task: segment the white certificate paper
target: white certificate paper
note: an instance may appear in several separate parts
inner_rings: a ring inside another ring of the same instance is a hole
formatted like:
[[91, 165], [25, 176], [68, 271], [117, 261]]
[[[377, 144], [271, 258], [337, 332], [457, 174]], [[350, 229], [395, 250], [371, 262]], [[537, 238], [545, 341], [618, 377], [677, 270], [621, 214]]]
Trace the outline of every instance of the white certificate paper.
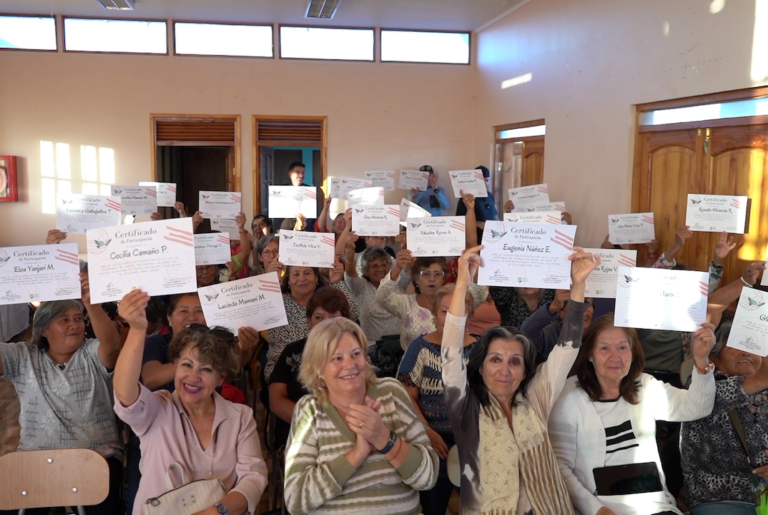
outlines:
[[157, 190], [157, 207], [174, 207], [176, 200], [176, 196], [177, 188], [175, 183], [167, 183], [143, 181], [138, 183], [141, 186], [156, 186]]
[[349, 208], [362, 205], [384, 205], [384, 191], [382, 187], [370, 187], [349, 191], [347, 199]]
[[508, 191], [509, 198], [517, 208], [518, 206], [522, 207], [531, 205], [549, 203], [550, 201], [547, 183], [514, 188], [510, 188]]
[[386, 191], [393, 191], [395, 188], [395, 172], [390, 170], [391, 171], [366, 171], [364, 174], [365, 179], [372, 183], [372, 186], [377, 187], [381, 187]]
[[195, 258], [195, 262], [196, 266], [207, 265], [216, 265], [225, 264], [232, 259], [230, 248], [230, 239], [227, 234], [217, 233], [211, 233], [207, 234], [194, 234]]
[[404, 223], [409, 218], [423, 218], [432, 216], [430, 212], [422, 208], [418, 205], [412, 202], [407, 199], [403, 198], [400, 203], [399, 210], [399, 214], [400, 222]]
[[56, 228], [68, 233], [80, 233], [84, 234], [90, 229], [111, 226], [120, 224], [121, 216], [121, 204], [120, 197], [91, 195], [68, 194], [60, 197], [57, 203], [57, 213]]
[[576, 230], [576, 226], [565, 226], [549, 224], [517, 223], [490, 221], [485, 226], [482, 243], [485, 248], [480, 252], [485, 265], [479, 269], [478, 284], [493, 286], [505, 286], [558, 289], [570, 289], [570, 262], [567, 258], [572, 252]]
[[206, 219], [234, 219], [241, 211], [241, 204], [242, 196], [240, 192], [204, 191], [199, 191], [199, 210]]
[[200, 288], [198, 292], [207, 324], [212, 327], [218, 326], [226, 327], [236, 334], [240, 327], [251, 327], [259, 331], [288, 325], [284, 304], [277, 272], [272, 272], [261, 275]]
[[743, 287], [727, 343], [727, 346], [764, 357], [768, 355], [768, 294], [752, 288]]
[[25, 246], [0, 248], [0, 305], [23, 304], [34, 301], [43, 301], [79, 299], [81, 295], [79, 272], [78, 246], [75, 242], [56, 245]]
[[686, 223], [692, 231], [705, 232], [720, 232], [725, 231], [731, 233], [743, 234], [745, 229], [745, 223], [747, 212], [748, 196], [729, 196], [709, 195], [689, 194], [687, 200]]
[[609, 240], [613, 245], [630, 244], [638, 244], [647, 243], [655, 239], [654, 213], [650, 212], [648, 213], [642, 213], [611, 215], [608, 216], [609, 225]]
[[488, 196], [484, 177], [481, 170], [461, 170], [457, 171], [450, 171], [449, 174], [455, 198], [462, 198], [460, 191], [470, 194], [477, 198], [485, 198]]
[[285, 265], [326, 268], [334, 267], [335, 249], [335, 236], [331, 233], [323, 233], [299, 231], [280, 230], [279, 239], [280, 260]]
[[112, 196], [116, 196], [120, 197], [122, 214], [127, 215], [134, 215], [151, 214], [157, 211], [158, 206], [157, 197], [157, 190], [155, 186], [134, 186], [112, 185], [111, 190]]
[[191, 217], [139, 223], [128, 226], [109, 227], [87, 231], [88, 270], [91, 300], [95, 304], [119, 300], [132, 289], [139, 288], [151, 295], [166, 295], [196, 291], [195, 249]]
[[620, 266], [629, 267], [636, 267], [636, 256], [637, 252], [633, 250], [620, 250], [596, 248], [583, 250], [601, 258], [601, 264], [591, 272], [586, 281], [585, 296], [599, 298], [615, 298], [616, 294], [618, 277], [618, 270]]
[[694, 332], [700, 328], [706, 317], [708, 293], [708, 274], [703, 272], [645, 268], [635, 268], [620, 266], [618, 272], [616, 301], [614, 325], [618, 327], [628, 327], [659, 330], [667, 330], [687, 332]]
[[354, 178], [342, 177], [333, 177], [331, 180], [331, 185], [330, 192], [331, 198], [340, 199], [347, 199], [349, 192], [353, 190], [370, 187], [373, 186], [372, 182], [367, 180]]
[[518, 207], [516, 204], [513, 210], [514, 213], [525, 212], [544, 212], [557, 211], [561, 213], [566, 211], [565, 201], [557, 201], [551, 202], [525, 205]]
[[296, 218], [299, 213], [308, 219], [312, 219], [317, 218], [317, 187], [293, 186], [269, 186], [268, 215], [271, 218]]
[[230, 239], [239, 241], [240, 237], [239, 227], [234, 219], [212, 219], [210, 221], [212, 230], [217, 231], [221, 233], [227, 233]]
[[561, 213], [558, 211], [543, 211], [539, 212], [522, 212], [504, 213], [503, 221], [507, 222], [522, 223], [538, 223], [561, 224]]
[[443, 216], [437, 217], [407, 219], [407, 237], [408, 247], [414, 257], [451, 256], [460, 256], [466, 245], [465, 226], [465, 216]]
[[409, 190], [413, 188], [416, 188], [420, 190], [426, 190], [428, 186], [428, 183], [430, 172], [409, 170], [400, 170], [398, 188]]
[[352, 230], [359, 236], [398, 236], [400, 231], [400, 210], [398, 205], [388, 205], [364, 206], [356, 206], [352, 208]]

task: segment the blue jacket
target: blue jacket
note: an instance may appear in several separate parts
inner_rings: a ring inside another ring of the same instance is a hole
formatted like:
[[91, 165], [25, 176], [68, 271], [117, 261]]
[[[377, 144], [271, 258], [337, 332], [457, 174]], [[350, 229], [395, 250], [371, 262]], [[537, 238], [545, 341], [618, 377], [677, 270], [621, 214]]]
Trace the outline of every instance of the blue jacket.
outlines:
[[[449, 202], [446, 196], [444, 189], [439, 187], [434, 189], [432, 187], [428, 187], [426, 191], [421, 191], [413, 198], [412, 202], [413, 202], [429, 212], [434, 216], [441, 216], [443, 210], [447, 210], [449, 207]], [[436, 197], [440, 207], [432, 207], [430, 201], [431, 197]]]

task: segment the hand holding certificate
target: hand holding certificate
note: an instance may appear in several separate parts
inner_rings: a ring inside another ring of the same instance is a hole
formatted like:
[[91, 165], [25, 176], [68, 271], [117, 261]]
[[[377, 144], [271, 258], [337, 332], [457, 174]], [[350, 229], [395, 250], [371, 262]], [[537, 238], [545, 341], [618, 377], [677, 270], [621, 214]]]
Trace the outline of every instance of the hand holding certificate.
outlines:
[[198, 292], [206, 322], [210, 327], [217, 326], [225, 327], [236, 333], [240, 327], [252, 327], [258, 331], [288, 325], [280, 284], [277, 272], [272, 272], [261, 275], [200, 288]]
[[317, 187], [293, 186], [269, 186], [268, 212], [269, 218], [296, 218], [298, 214], [302, 214], [305, 218], [312, 219], [317, 217]]
[[395, 188], [394, 178], [395, 180], [395, 171], [366, 171], [364, 175], [365, 179], [370, 182], [373, 187], [381, 187], [386, 191], [393, 191]]
[[768, 356], [768, 294], [759, 290], [743, 287], [727, 342], [727, 346], [764, 357]]
[[400, 231], [400, 213], [399, 206], [395, 205], [383, 205], [379, 206], [356, 206], [352, 208], [352, 230], [359, 236], [398, 236]]
[[599, 298], [615, 298], [616, 294], [618, 277], [618, 270], [620, 266], [631, 267], [635, 267], [637, 251], [631, 250], [601, 249], [583, 249], [587, 252], [601, 258], [601, 265], [595, 268], [587, 280], [585, 291], [585, 296]]
[[408, 247], [413, 257], [452, 256], [460, 256], [465, 247], [466, 240], [465, 229], [465, 217], [461, 216], [457, 217], [444, 216], [446, 217], [436, 217], [407, 219], [407, 237]]
[[326, 268], [334, 267], [335, 249], [335, 241], [334, 234], [298, 231], [281, 230], [279, 234], [280, 241], [279, 246], [281, 262], [287, 265]]
[[199, 209], [205, 218], [212, 219], [234, 219], [241, 211], [241, 201], [242, 197], [240, 192], [203, 191], [199, 191]]
[[44, 301], [76, 299], [81, 297], [79, 274], [78, 246], [74, 242], [64, 244], [0, 248], [0, 305], [23, 304], [34, 301]]
[[232, 259], [230, 248], [230, 237], [226, 234], [209, 233], [209, 234], [194, 234], [195, 246], [195, 262], [196, 266], [207, 265], [216, 265], [225, 264]]
[[155, 186], [133, 186], [111, 185], [111, 195], [120, 197], [121, 201], [121, 213], [127, 215], [134, 215], [151, 214], [157, 211], [158, 206], [157, 197], [157, 190]]
[[120, 197], [114, 196], [82, 195], [71, 194], [62, 195], [57, 203], [57, 223], [56, 228], [67, 233], [85, 233], [90, 229], [111, 226], [120, 224], [122, 207]]
[[156, 186], [157, 190], [157, 207], [174, 207], [176, 200], [176, 196], [177, 188], [175, 183], [145, 182], [139, 182], [139, 186]]
[[515, 188], [510, 188], [508, 191], [509, 198], [514, 204], [516, 208], [521, 208], [537, 204], [544, 204], [550, 202], [547, 183]]
[[488, 194], [484, 177], [481, 170], [461, 170], [459, 171], [450, 171], [449, 174], [455, 198], [462, 198], [461, 190], [466, 194], [471, 194], [478, 198], [486, 198]]
[[686, 223], [692, 231], [707, 232], [720, 232], [725, 231], [731, 233], [743, 234], [745, 230], [745, 225], [748, 203], [748, 196], [729, 196], [689, 194], [687, 200]]
[[426, 190], [428, 186], [429, 176], [429, 172], [424, 171], [402, 170], [401, 169], [400, 174], [398, 188], [403, 189], [410, 190], [414, 188], [421, 190]]
[[628, 244], [635, 244], [648, 243], [655, 239], [655, 228], [654, 215], [651, 211], [647, 213], [642, 213], [611, 215], [608, 216], [609, 226], [609, 240], [613, 245]]

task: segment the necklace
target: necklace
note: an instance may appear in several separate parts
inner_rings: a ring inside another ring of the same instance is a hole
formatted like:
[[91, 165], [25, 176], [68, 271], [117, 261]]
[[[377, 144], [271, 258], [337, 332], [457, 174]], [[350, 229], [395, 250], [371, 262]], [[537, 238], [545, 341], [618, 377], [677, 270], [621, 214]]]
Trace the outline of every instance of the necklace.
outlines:
[[55, 365], [59, 368], [59, 369], [63, 371], [66, 367], [66, 363], [59, 363]]

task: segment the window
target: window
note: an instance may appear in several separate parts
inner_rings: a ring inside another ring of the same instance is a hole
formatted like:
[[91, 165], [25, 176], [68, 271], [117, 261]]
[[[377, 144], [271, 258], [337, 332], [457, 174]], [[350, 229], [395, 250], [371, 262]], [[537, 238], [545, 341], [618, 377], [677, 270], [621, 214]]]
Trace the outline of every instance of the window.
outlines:
[[186, 55], [236, 56], [245, 57], [273, 57], [273, 35], [272, 26], [221, 24], [211, 24], [176, 22], [174, 26], [175, 54]]
[[66, 51], [105, 52], [159, 54], [167, 54], [167, 32], [166, 21], [149, 21], [64, 18], [64, 45]]
[[381, 30], [382, 61], [399, 62], [439, 63], [454, 64], [469, 64], [470, 56], [469, 50], [470, 42], [470, 33], [451, 33], [416, 31]]
[[9, 49], [44, 50], [57, 51], [56, 24], [55, 18], [49, 17], [17, 16], [0, 16], [0, 49]]
[[497, 131], [497, 139], [501, 140], [523, 138], [537, 136], [544, 136], [546, 133], [546, 125], [537, 125], [535, 126], [531, 126]]
[[374, 29], [342, 29], [280, 26], [280, 58], [344, 60], [374, 61]]
[[717, 103], [697, 105], [685, 107], [647, 111], [640, 114], [640, 126], [660, 125], [744, 117], [753, 116], [759, 116], [768, 114], [768, 97], [758, 98], [748, 99]]

